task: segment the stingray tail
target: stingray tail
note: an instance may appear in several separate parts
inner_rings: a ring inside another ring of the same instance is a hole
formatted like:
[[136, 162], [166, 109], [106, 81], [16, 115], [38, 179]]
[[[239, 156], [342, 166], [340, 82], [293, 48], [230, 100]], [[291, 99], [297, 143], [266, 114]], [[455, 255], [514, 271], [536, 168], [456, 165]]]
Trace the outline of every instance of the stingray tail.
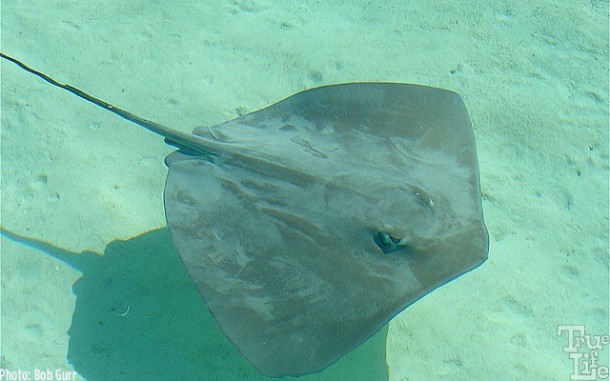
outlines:
[[180, 147], [185, 147], [196, 150], [206, 143], [200, 140], [195, 143], [193, 138], [190, 134], [186, 134], [138, 116], [104, 101], [70, 85], [62, 83], [43, 73], [28, 66], [22, 62], [12, 57], [0, 52], [0, 57], [5, 59], [15, 64], [24, 70], [44, 80], [52, 85], [67, 91], [79, 97], [92, 103], [101, 108], [111, 112], [125, 119], [143, 127], [157, 134], [162, 136], [173, 145]]

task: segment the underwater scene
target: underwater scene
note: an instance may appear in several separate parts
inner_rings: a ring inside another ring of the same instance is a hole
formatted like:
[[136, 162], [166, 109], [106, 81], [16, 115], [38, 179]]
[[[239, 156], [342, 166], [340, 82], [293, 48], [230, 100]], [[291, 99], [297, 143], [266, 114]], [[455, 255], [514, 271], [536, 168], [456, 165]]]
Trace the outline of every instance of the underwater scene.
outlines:
[[0, 380], [355, 380], [378, 381], [451, 380], [604, 380], [610, 378], [609, 127], [609, 5], [607, 1], [350, 1], [76, 1], [4, 1], [1, 6]]

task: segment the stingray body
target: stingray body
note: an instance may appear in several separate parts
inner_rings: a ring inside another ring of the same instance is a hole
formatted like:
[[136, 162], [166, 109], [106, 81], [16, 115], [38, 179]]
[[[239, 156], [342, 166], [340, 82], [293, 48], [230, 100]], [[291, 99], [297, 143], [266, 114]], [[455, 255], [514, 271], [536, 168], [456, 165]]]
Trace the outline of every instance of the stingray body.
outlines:
[[10, 57], [1, 55], [29, 72], [165, 137], [167, 142], [180, 148], [165, 159], [169, 170], [164, 194], [166, 217], [174, 245], [191, 279], [225, 334], [260, 372], [268, 376], [299, 375], [320, 371], [368, 338], [399, 312], [432, 290], [481, 264], [487, 258], [488, 238], [482, 214], [474, 136], [466, 108], [457, 93], [418, 85], [387, 83], [355, 83], [327, 86], [304, 91], [268, 107], [217, 126], [195, 129], [191, 136], [123, 111], [68, 85], [64, 85]]

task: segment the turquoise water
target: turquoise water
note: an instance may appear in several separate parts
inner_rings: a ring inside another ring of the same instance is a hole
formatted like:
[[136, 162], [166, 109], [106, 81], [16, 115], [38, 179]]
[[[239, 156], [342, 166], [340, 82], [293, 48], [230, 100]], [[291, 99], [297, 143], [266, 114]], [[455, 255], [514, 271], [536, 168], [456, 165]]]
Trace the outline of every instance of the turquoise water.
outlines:
[[[590, 335], [608, 335], [608, 4], [602, 1], [549, 3], [544, 1], [471, 3], [460, 2], [304, 3], [227, 1], [208, 4], [185, 1], [175, 5], [146, 1], [31, 2], [2, 2], [2, 51], [18, 57], [46, 73], [147, 118], [188, 132], [195, 126], [216, 124], [269, 104], [305, 88], [338, 82], [381, 81], [414, 83], [450, 89], [462, 94], [472, 118], [477, 142], [485, 218], [490, 234], [490, 258], [482, 267], [432, 293], [392, 320], [385, 347], [383, 334], [317, 379], [463, 380], [568, 379], [573, 371], [565, 335], [557, 335], [559, 325], [582, 325]], [[51, 244], [43, 250], [2, 237], [1, 368], [12, 370], [76, 370], [84, 380], [129, 379], [262, 379], [218, 331], [168, 246], [161, 197], [166, 173], [163, 159], [172, 149], [155, 136], [60, 91], [2, 61], [2, 226], [16, 234]], [[608, 346], [599, 352], [601, 366], [608, 366]], [[151, 245], [159, 249], [144, 256]], [[581, 346], [577, 353], [592, 353]]]

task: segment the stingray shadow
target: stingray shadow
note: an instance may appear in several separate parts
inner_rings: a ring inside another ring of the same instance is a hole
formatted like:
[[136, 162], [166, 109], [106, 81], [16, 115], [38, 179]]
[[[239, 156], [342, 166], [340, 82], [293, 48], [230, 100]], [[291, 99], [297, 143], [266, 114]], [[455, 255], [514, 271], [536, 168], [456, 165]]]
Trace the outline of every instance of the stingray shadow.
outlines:
[[[68, 359], [78, 373], [88, 380], [154, 380], [274, 380], [261, 375], [243, 358], [218, 327], [185, 271], [174, 249], [167, 228], [154, 230], [125, 241], [116, 239], [106, 247], [103, 255], [88, 251], [77, 253], [67, 251], [45, 242], [21, 236], [1, 228], [2, 235], [14, 241], [38, 250], [80, 271], [83, 275], [73, 285], [76, 304], [69, 335]], [[332, 380], [369, 381], [386, 380], [385, 351], [386, 325], [376, 335], [320, 373], [303, 376], [298, 380], [315, 381]]]

